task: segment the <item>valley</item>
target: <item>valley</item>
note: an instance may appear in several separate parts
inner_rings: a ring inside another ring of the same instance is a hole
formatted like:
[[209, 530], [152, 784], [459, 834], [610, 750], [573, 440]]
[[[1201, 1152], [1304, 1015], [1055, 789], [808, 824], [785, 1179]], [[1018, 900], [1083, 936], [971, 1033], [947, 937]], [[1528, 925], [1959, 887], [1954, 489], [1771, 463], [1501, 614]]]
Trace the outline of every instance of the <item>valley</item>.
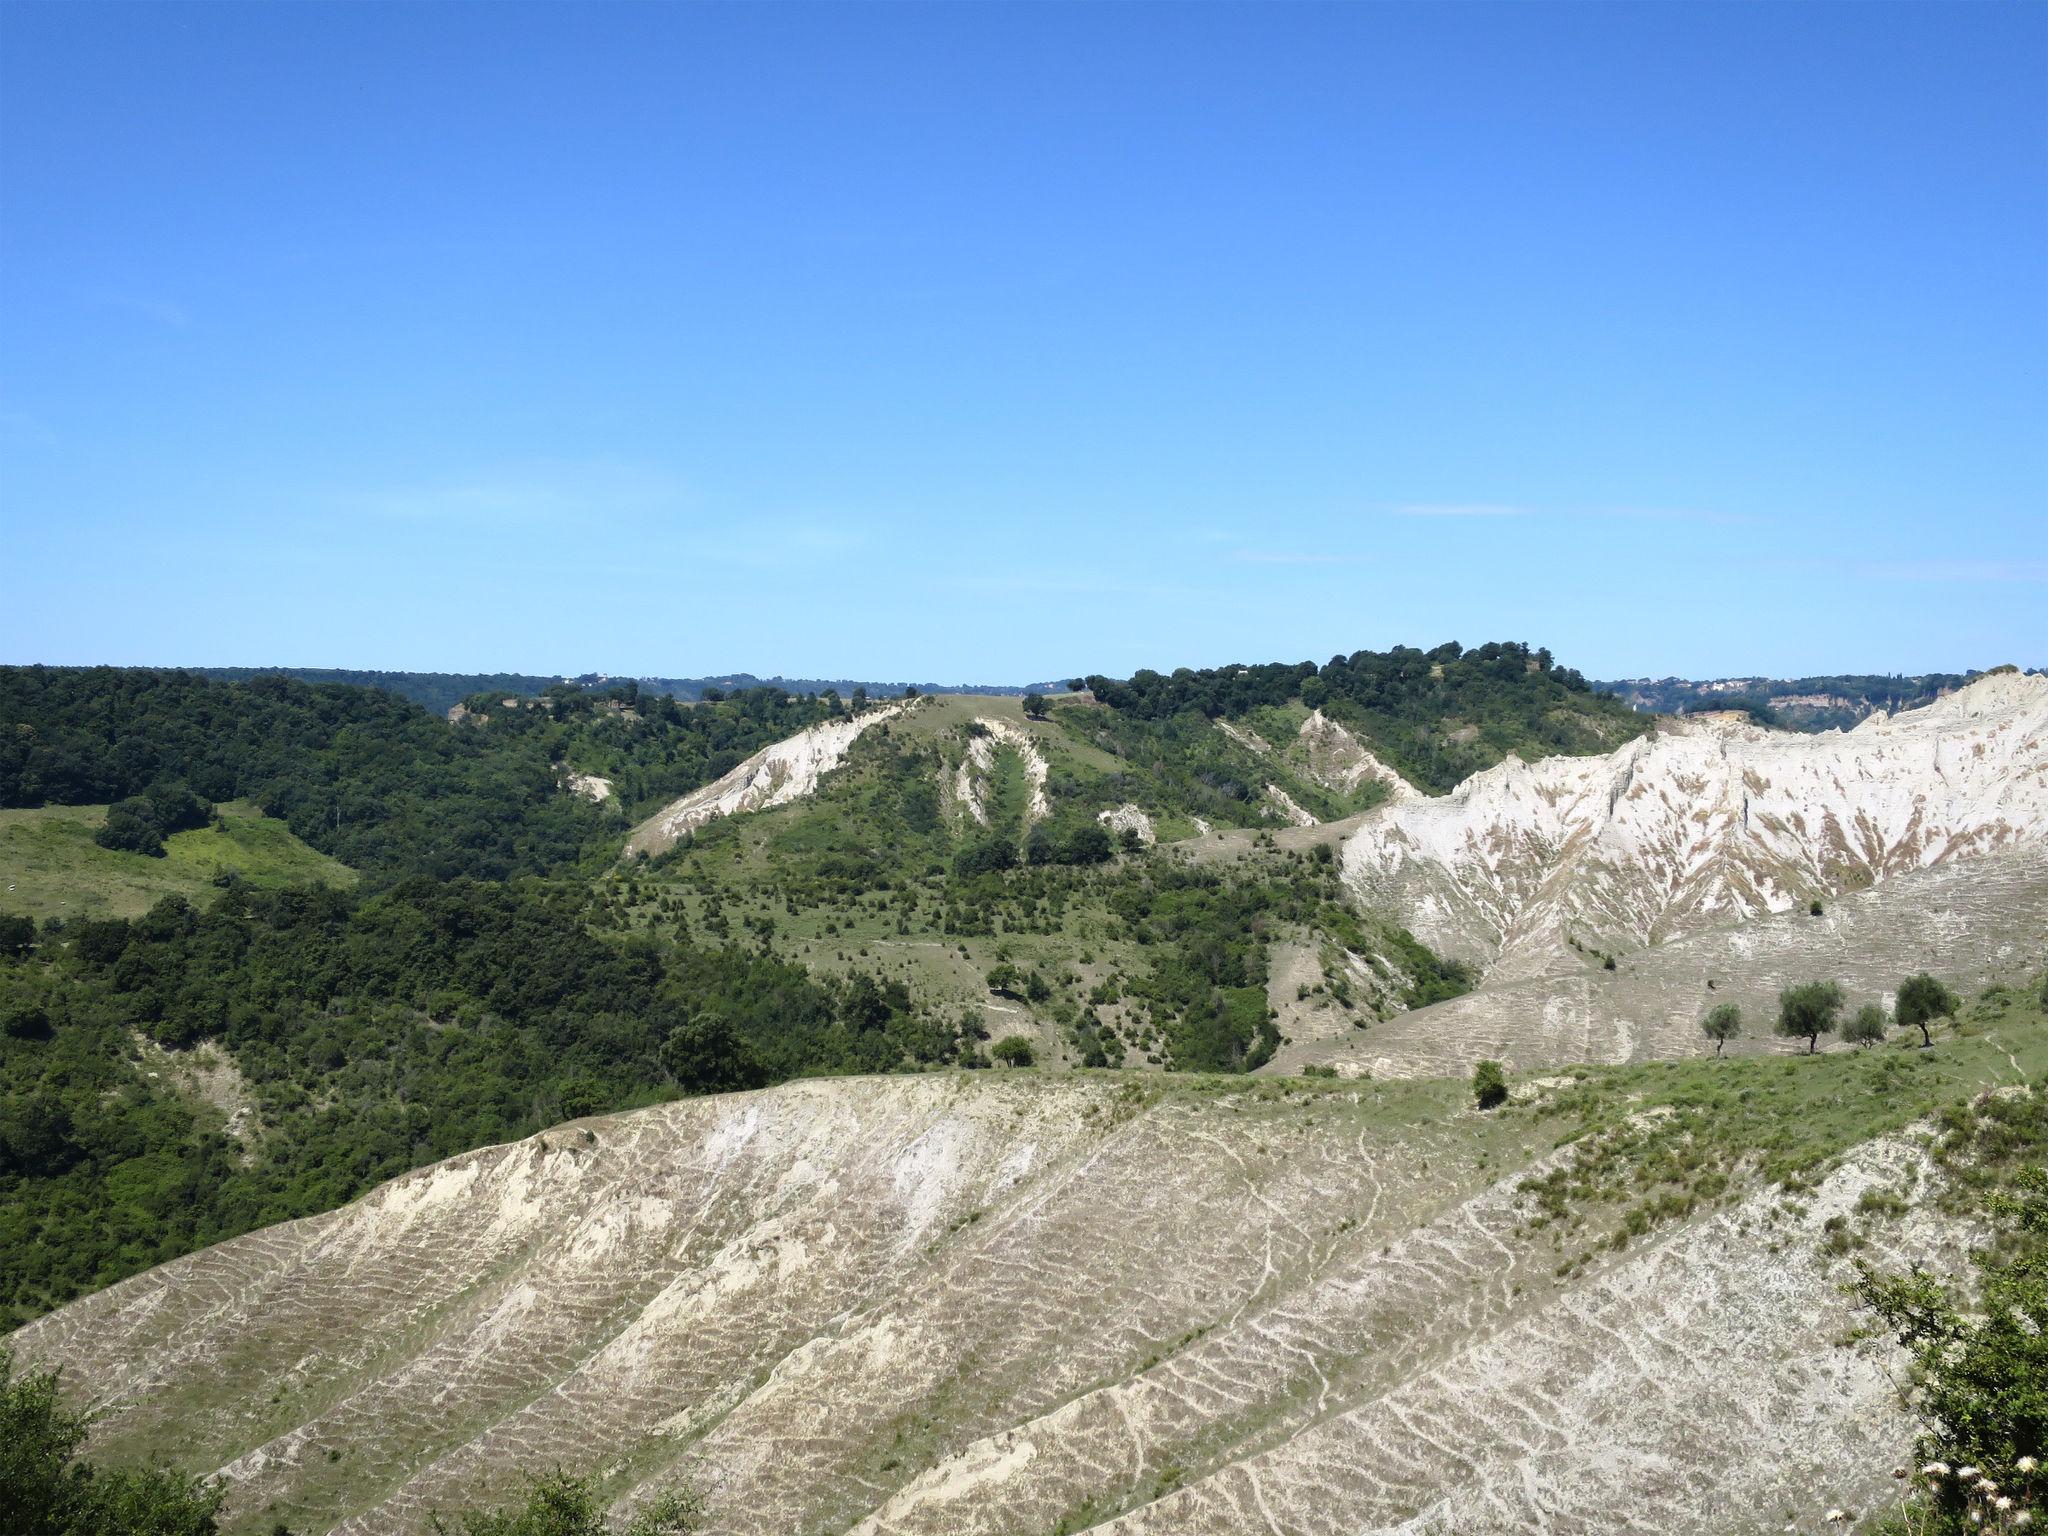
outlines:
[[[1917, 1426], [1859, 1275], [1966, 1271], [1990, 1198], [1955, 1137], [1971, 1116], [2016, 1114], [2023, 1156], [2048, 1058], [2048, 678], [2007, 669], [1848, 732], [1786, 733], [1737, 714], [1626, 714], [1523, 646], [1114, 679], [1043, 695], [916, 695], [878, 703], [760, 691], [686, 705], [625, 690], [473, 695], [444, 720], [330, 685], [17, 675], [19, 799], [98, 792], [145, 816], [195, 782], [244, 794], [154, 855], [95, 844], [105, 801], [0, 810], [0, 871], [29, 899], [0, 959], [0, 1280], [19, 1370], [55, 1367], [96, 1418], [93, 1456], [219, 1478], [224, 1530], [409, 1534], [438, 1512], [514, 1502], [536, 1468], [577, 1477], [623, 1517], [676, 1492], [718, 1533], [1822, 1530], [1827, 1507], [1875, 1508]], [[1880, 1020], [1875, 1047], [1776, 1035], [1779, 993], [1821, 979]], [[1957, 994], [1921, 1039], [1892, 1020], [1903, 980], [1925, 970]], [[1477, 1063], [1503, 1069], [1505, 1102], [1473, 1101]], [[94, 731], [148, 764], [107, 777]], [[1713, 1005], [1742, 1017], [1718, 1052], [1700, 1032]]]

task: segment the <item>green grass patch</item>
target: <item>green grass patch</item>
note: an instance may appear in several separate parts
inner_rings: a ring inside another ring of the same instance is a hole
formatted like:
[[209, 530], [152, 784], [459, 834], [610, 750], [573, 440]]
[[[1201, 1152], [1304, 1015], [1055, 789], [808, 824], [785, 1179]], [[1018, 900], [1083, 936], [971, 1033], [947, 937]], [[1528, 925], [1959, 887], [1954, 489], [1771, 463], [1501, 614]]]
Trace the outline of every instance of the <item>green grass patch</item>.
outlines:
[[266, 817], [243, 801], [222, 805], [214, 825], [171, 835], [162, 858], [101, 848], [93, 840], [107, 813], [106, 806], [62, 806], [0, 810], [0, 911], [39, 919], [140, 915], [163, 896], [175, 894], [202, 905], [230, 875], [263, 889], [295, 884], [353, 885], [356, 872], [299, 841], [282, 821]]

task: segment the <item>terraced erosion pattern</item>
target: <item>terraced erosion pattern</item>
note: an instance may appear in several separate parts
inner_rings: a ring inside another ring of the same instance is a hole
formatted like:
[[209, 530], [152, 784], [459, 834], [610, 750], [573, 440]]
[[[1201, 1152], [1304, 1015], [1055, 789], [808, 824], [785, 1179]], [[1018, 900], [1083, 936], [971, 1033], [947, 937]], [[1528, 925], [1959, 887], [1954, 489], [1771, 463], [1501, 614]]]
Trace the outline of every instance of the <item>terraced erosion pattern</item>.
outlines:
[[[1434, 948], [1483, 969], [1476, 992], [1333, 1040], [1300, 1038], [1277, 1055], [1269, 1070], [1291, 1073], [1316, 1062], [1379, 1076], [1456, 1072], [1478, 1056], [1497, 1056], [1517, 1067], [1690, 1055], [1701, 1013], [1714, 1002], [1735, 1001], [1758, 1026], [1771, 1017], [1778, 988], [1818, 976], [1835, 977], [1860, 996], [1885, 995], [1901, 976], [1924, 967], [1969, 987], [2022, 974], [2048, 949], [2048, 676], [1994, 673], [1926, 707], [1816, 736], [1763, 729], [1736, 715], [1686, 717], [1602, 757], [1504, 761], [1441, 797], [1406, 797], [1361, 816], [1343, 844], [1343, 868], [1359, 902], [1381, 908]], [[1771, 1048], [1768, 1035], [1754, 1035], [1746, 1048]]]
[[[685, 1475], [709, 1493], [712, 1530], [731, 1533], [1270, 1532], [1745, 1531], [1783, 1528], [1785, 1511], [1874, 1498], [1911, 1435], [1879, 1359], [1834, 1344], [1850, 1317], [1821, 1229], [1875, 1183], [1933, 1176], [1908, 1138], [1865, 1143], [1797, 1207], [1760, 1192], [1560, 1277], [1515, 1182], [1560, 1157], [1532, 1110], [1478, 1117], [1457, 1084], [1146, 1086], [1109, 1077], [931, 1077], [810, 1082], [571, 1124], [414, 1173], [339, 1211], [254, 1234], [140, 1276], [28, 1326], [12, 1342], [26, 1360], [58, 1362], [110, 1410], [95, 1439], [101, 1453], [223, 1468], [233, 1528], [414, 1532], [428, 1512], [517, 1487], [517, 1469], [556, 1464], [601, 1476], [625, 1507]], [[1963, 1235], [1924, 1209], [1885, 1230], [1869, 1257], [1957, 1264]]]

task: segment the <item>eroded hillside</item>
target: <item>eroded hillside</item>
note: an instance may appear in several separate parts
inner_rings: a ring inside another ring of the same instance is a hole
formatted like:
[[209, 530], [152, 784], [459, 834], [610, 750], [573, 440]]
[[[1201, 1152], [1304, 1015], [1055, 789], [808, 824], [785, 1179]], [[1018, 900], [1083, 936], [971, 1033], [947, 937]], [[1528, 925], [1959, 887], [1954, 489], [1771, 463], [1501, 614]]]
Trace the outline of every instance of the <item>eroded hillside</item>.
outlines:
[[[160, 1455], [228, 1477], [233, 1528], [412, 1532], [428, 1512], [511, 1491], [522, 1469], [555, 1464], [596, 1475], [625, 1506], [685, 1476], [708, 1493], [713, 1532], [1416, 1532], [1775, 1530], [1875, 1498], [1911, 1435], [1879, 1354], [1845, 1348], [1844, 1229], [1879, 1263], [1956, 1265], [1968, 1234], [1931, 1199], [1940, 1182], [1910, 1127], [1923, 1105], [2048, 1065], [2044, 1027], [2031, 1003], [1979, 1021], [1932, 1052], [1630, 1069], [1479, 1115], [1460, 1084], [1246, 1084], [951, 1075], [806, 1083], [579, 1122], [409, 1174], [342, 1210], [252, 1235], [152, 1271], [28, 1326], [10, 1343], [106, 1406], [96, 1453], [115, 1460]], [[1607, 1240], [1637, 1197], [1545, 1217], [1527, 1181], [1559, 1167], [1623, 1182], [1680, 1146], [1696, 1148], [1632, 1238]], [[1753, 1159], [1768, 1145], [1793, 1184], [1764, 1184]]]

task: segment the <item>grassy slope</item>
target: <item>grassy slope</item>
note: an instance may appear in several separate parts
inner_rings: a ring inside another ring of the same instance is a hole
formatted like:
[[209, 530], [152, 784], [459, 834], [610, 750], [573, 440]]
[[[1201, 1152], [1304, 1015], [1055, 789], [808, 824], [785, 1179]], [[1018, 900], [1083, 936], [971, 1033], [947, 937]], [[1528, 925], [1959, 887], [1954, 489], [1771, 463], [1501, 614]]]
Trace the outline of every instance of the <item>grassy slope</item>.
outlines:
[[[1280, 782], [1326, 811], [1343, 804], [1204, 725], [1193, 742], [1170, 732], [1145, 732], [1140, 760], [1117, 755], [1088, 727], [1112, 722], [1109, 712], [1081, 701], [1059, 700], [1049, 721], [1029, 722], [1015, 699], [941, 697], [863, 738], [811, 797], [770, 811], [717, 821], [698, 833], [694, 845], [644, 871], [624, 865], [607, 893], [631, 926], [681, 924], [692, 935], [767, 933], [773, 949], [827, 974], [854, 967], [906, 983], [917, 1003], [950, 1019], [964, 1010], [978, 1014], [992, 1039], [1019, 1032], [1032, 1039], [1042, 1062], [1079, 1061], [1082, 1051], [1058, 1020], [1094, 1014], [1120, 1037], [1130, 1067], [1163, 1064], [1162, 1036], [1136, 1010], [1096, 993], [1101, 985], [1141, 975], [1151, 955], [1110, 912], [1110, 901], [1172, 852], [1081, 868], [1059, 866], [995, 876], [1004, 893], [986, 924], [968, 915], [950, 861], [961, 844], [993, 835], [1020, 840], [1027, 789], [1020, 758], [1007, 745], [996, 744], [984, 799], [989, 828], [972, 823], [950, 792], [974, 720], [999, 720], [1028, 733], [1046, 761], [1053, 822], [1073, 822], [1129, 799], [1156, 813], [1174, 805], [1178, 775], [1220, 767], [1246, 783]], [[1298, 877], [1307, 857], [1246, 831], [1228, 840], [1232, 878]], [[1053, 995], [1036, 1001], [991, 995], [984, 977], [1004, 961], [1045, 978]], [[1301, 940], [1320, 953], [1343, 936], [1274, 925], [1270, 938]], [[1226, 809], [1256, 825], [1261, 817], [1256, 800], [1225, 802]], [[1346, 1016], [1369, 1023], [1371, 998]], [[1208, 864], [1218, 857], [1206, 842], [1193, 850]], [[922, 794], [930, 801], [921, 814], [910, 802]]]
[[[1257, 1162], [1286, 1157], [1319, 1124], [1385, 1157], [1417, 1158], [1440, 1188], [1407, 1219], [1414, 1221], [1527, 1167], [1555, 1146], [1577, 1142], [1584, 1152], [1572, 1179], [1528, 1186], [1527, 1236], [1555, 1244], [1559, 1261], [1554, 1282], [1529, 1278], [1530, 1287], [1574, 1285], [1581, 1265], [1658, 1227], [1734, 1203], [1761, 1181], [1778, 1181], [1785, 1202], [1797, 1202], [1832, 1162], [1865, 1140], [1909, 1127], [1930, 1111], [1991, 1088], [2048, 1079], [2048, 1025], [2035, 990], [1980, 998], [1923, 1053], [1902, 1036], [1873, 1051], [1780, 1059], [1750, 1058], [1583, 1069], [1529, 1102], [1476, 1114], [1463, 1081], [1336, 1082], [1199, 1076], [1125, 1079], [1116, 1087], [1114, 1122], [1162, 1107], [1182, 1106], [1199, 1128], [1228, 1136], [1235, 1155]], [[978, 1412], [971, 1382], [954, 1384], [872, 1453], [890, 1458], [877, 1477], [901, 1460], [936, 1460]], [[145, 1436], [128, 1431], [113, 1459], [125, 1462], [161, 1457], [204, 1471], [223, 1448], [191, 1446], [181, 1416], [200, 1421], [224, 1405], [218, 1396], [194, 1395]], [[1014, 1096], [1020, 1117], [1045, 1094], [1072, 1093], [1071, 1114], [1094, 1117], [1104, 1105], [1083, 1098], [1104, 1081], [1085, 1073], [1062, 1088], [1026, 1073], [970, 1075], [963, 1091]], [[314, 1492], [337, 1507], [388, 1493], [388, 1467], [373, 1455], [315, 1465]], [[287, 1430], [323, 1404], [301, 1402], [294, 1382], [281, 1379], [265, 1403], [232, 1402], [261, 1421], [244, 1442]], [[1883, 1203], [1865, 1202], [1834, 1241], [1850, 1247], [1898, 1214]], [[1322, 1241], [1338, 1244], [1361, 1213], [1355, 1204], [1323, 1211]], [[932, 1238], [932, 1252], [966, 1240], [982, 1213], [978, 1209]], [[387, 1368], [322, 1384], [322, 1400], [343, 1398]], [[194, 1373], [195, 1391], [211, 1393], [224, 1373]], [[243, 1519], [241, 1529], [264, 1529], [280, 1509]], [[1171, 1347], [1178, 1349], [1214, 1324], [1205, 1321]], [[1928, 1194], [1918, 1187], [1897, 1192], [1908, 1203]], [[608, 1485], [617, 1494], [632, 1482], [628, 1475]], [[1160, 1358], [1157, 1351], [1131, 1368], [1140, 1371]], [[268, 1379], [259, 1360], [248, 1379]]]
[[222, 805], [216, 825], [172, 835], [161, 858], [100, 848], [92, 839], [106, 817], [106, 806], [0, 809], [0, 911], [41, 919], [140, 915], [164, 895], [178, 894], [197, 903], [213, 893], [215, 878], [232, 870], [253, 885], [268, 887], [310, 883], [349, 885], [357, 878], [350, 868], [304, 845], [282, 822], [265, 816], [243, 801]]
[[1837, 1157], [1864, 1141], [1905, 1128], [1984, 1089], [2048, 1081], [2048, 1029], [2038, 979], [2023, 991], [1994, 987], [1964, 1007], [1953, 1026], [1938, 1030], [1934, 1049], [1921, 1049], [1918, 1031], [1896, 1031], [1881, 1046], [1812, 1056], [1755, 1056], [1573, 1069], [1570, 1084], [1544, 1096], [1538, 1113], [1566, 1121], [1559, 1142], [1584, 1140], [1590, 1149], [1573, 1168], [1531, 1187], [1543, 1225], [1551, 1225], [1564, 1268], [1584, 1264], [1603, 1242], [1615, 1246], [1665, 1220], [1681, 1217], [1753, 1174], [1779, 1183], [1795, 1198]]

